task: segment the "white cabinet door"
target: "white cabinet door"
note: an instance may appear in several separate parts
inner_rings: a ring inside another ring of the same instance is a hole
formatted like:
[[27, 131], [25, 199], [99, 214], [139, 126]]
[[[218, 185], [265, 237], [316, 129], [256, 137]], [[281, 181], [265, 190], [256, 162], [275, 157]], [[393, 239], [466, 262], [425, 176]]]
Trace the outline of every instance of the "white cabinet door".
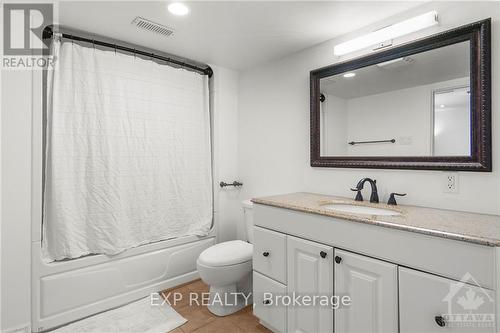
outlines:
[[341, 250], [335, 249], [335, 295], [341, 297], [347, 294], [351, 299], [350, 306], [341, 307], [335, 311], [335, 332], [344, 333], [383, 333], [398, 332], [398, 299], [397, 266], [393, 264]]
[[[288, 295], [293, 297], [293, 295], [326, 296], [331, 297], [333, 294], [333, 248], [329, 246], [309, 241], [294, 237], [288, 236], [287, 241], [287, 263]], [[333, 332], [333, 311], [331, 306], [321, 306], [318, 302], [315, 306], [309, 305], [294, 306], [293, 304], [288, 307], [288, 332]]]
[[464, 277], [464, 281], [456, 281], [410, 269], [400, 267], [399, 272], [400, 322], [400, 333], [419, 333], [423, 332], [430, 333], [491, 333], [495, 332], [494, 326], [495, 322], [494, 293], [490, 290], [473, 285], [475, 282], [473, 277], [468, 274]]

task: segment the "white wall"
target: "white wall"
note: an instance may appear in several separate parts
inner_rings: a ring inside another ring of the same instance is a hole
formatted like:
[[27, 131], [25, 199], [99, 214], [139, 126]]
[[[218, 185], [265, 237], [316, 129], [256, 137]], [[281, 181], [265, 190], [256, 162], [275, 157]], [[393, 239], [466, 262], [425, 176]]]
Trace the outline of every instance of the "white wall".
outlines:
[[321, 126], [320, 130], [322, 135], [321, 146], [325, 146], [321, 148], [323, 156], [340, 156], [347, 155], [348, 149], [348, 136], [349, 114], [348, 101], [333, 95], [326, 95], [325, 101], [321, 103], [323, 114], [321, 120]]
[[[311, 168], [309, 164], [309, 71], [336, 62], [346, 60], [346, 58], [334, 59], [333, 48], [335, 44], [387, 25], [435, 9], [439, 12], [440, 25], [412, 35], [411, 38], [420, 37], [486, 18], [492, 17], [492, 74], [493, 88], [500, 84], [499, 36], [500, 32], [500, 2], [439, 2], [426, 4], [405, 13], [355, 32], [302, 51], [271, 63], [244, 71], [240, 76], [239, 92], [239, 166], [240, 174], [245, 185], [242, 192], [243, 198], [297, 191], [308, 191], [352, 197], [350, 189], [360, 178], [368, 176], [377, 179], [382, 200], [386, 200], [389, 192], [407, 192], [408, 196], [400, 199], [400, 203], [487, 213], [500, 214], [500, 173], [498, 166], [500, 159], [500, 137], [494, 135], [500, 125], [500, 117], [496, 116], [500, 110], [498, 94], [493, 94], [493, 173], [459, 173], [459, 194], [446, 194], [442, 192], [444, 173], [436, 171]], [[399, 43], [409, 38], [394, 41]], [[359, 56], [362, 52], [350, 56]]]
[[238, 179], [237, 156], [238, 145], [237, 143], [238, 115], [237, 111], [238, 103], [238, 72], [219, 67], [212, 66], [214, 73], [212, 85], [212, 100], [214, 104], [213, 115], [214, 124], [213, 129], [214, 149], [213, 153], [214, 159], [214, 183], [215, 199], [214, 203], [215, 215], [218, 225], [218, 241], [224, 241], [237, 238], [240, 231], [239, 226], [236, 222], [242, 220], [242, 211], [239, 198], [241, 189], [232, 187], [221, 188], [219, 185], [220, 181], [231, 182]]
[[[454, 87], [469, 84], [469, 77], [445, 81], [382, 93], [350, 99], [347, 101], [348, 115], [348, 141], [360, 141], [396, 139], [396, 144], [373, 144], [349, 146], [349, 156], [428, 156], [432, 154], [431, 147], [433, 132], [431, 127], [432, 123], [432, 99], [434, 90]], [[461, 127], [456, 135], [466, 138], [470, 136], [469, 129], [463, 131]]]
[[[386, 143], [349, 146], [349, 156], [430, 156], [431, 122], [431, 93], [424, 85], [410, 88], [357, 98], [349, 100], [349, 122], [348, 127], [349, 141], [364, 141], [397, 139], [395, 144]], [[401, 144], [406, 142], [410, 144]]]
[[30, 321], [30, 305], [31, 263], [30, 259], [31, 231], [31, 89], [31, 71], [2, 71], [2, 112], [1, 116], [2, 168], [2, 205], [1, 220], [2, 230], [0, 243], [1, 247], [1, 291], [2, 329], [7, 329], [29, 327]]
[[470, 135], [465, 136], [462, 134], [470, 132], [471, 117], [470, 116], [470, 105], [469, 94], [465, 92], [470, 88], [468, 88], [444, 92], [436, 94], [433, 101], [434, 107], [434, 155], [438, 156], [449, 155], [469, 155], [471, 150], [470, 143]]

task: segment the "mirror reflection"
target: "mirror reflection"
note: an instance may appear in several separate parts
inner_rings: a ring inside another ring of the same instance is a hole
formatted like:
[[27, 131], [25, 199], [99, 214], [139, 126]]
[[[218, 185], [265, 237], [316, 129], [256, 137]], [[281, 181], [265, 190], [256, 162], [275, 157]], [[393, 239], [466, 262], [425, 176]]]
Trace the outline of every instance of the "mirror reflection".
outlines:
[[320, 112], [321, 156], [471, 156], [470, 67], [469, 42], [467, 41], [361, 68], [321, 79], [320, 84], [321, 97]]

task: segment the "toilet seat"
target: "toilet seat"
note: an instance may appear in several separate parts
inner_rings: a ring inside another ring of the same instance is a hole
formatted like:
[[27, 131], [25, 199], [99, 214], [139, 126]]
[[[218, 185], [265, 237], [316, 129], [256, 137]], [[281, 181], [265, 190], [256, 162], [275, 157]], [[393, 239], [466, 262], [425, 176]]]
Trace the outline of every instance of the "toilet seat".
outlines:
[[199, 263], [205, 266], [218, 267], [240, 264], [252, 260], [253, 245], [249, 243], [239, 240], [234, 240], [220, 243], [212, 246], [203, 251], [198, 258]]

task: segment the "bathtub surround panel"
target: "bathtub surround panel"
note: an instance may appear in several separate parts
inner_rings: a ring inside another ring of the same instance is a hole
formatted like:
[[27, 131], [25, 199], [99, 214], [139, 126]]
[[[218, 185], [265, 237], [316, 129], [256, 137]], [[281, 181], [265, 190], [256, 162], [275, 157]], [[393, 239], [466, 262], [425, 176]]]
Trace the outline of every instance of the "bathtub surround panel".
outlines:
[[[500, 171], [495, 166], [500, 162], [500, 137], [493, 135], [492, 149], [493, 173], [459, 172], [459, 193], [443, 193], [443, 182], [446, 173], [435, 171], [311, 168], [309, 158], [309, 71], [370, 53], [372, 50], [364, 50], [339, 58], [333, 56], [333, 47], [342, 42], [405, 19], [433, 10], [439, 13], [440, 24], [427, 30], [394, 40], [396, 45], [491, 17], [492, 51], [492, 88], [500, 82], [500, 65], [498, 37], [500, 33], [500, 2], [434, 2], [425, 4], [393, 17], [273, 62], [246, 70], [240, 76], [239, 115], [239, 166], [245, 186], [242, 190], [242, 198], [301, 191], [325, 193], [351, 198], [350, 189], [358, 179], [369, 176], [377, 181], [381, 201], [387, 201], [390, 192], [409, 192], [400, 202], [414, 205], [500, 215]], [[500, 118], [493, 116], [499, 112], [498, 95], [492, 94], [492, 130], [494, 134], [500, 123]], [[368, 198], [368, 189], [362, 194]]]

